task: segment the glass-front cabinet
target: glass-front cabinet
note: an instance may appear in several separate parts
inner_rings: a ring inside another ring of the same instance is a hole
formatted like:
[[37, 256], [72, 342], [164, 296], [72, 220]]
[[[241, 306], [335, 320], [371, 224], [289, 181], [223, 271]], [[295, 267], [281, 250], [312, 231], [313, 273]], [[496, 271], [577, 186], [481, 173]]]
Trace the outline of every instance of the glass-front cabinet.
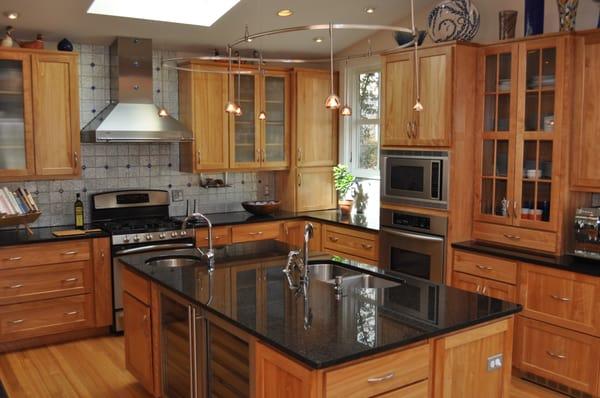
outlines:
[[31, 145], [33, 138], [31, 100], [31, 63], [29, 54], [23, 53], [10, 53], [4, 52], [0, 57], [0, 177], [13, 177], [26, 176], [34, 174], [33, 145]]
[[258, 168], [285, 168], [289, 166], [289, 85], [289, 76], [287, 72], [265, 71], [260, 74], [255, 70], [251, 70], [253, 74], [234, 75], [231, 80], [233, 96], [233, 100], [240, 105], [242, 111], [240, 115], [231, 116], [231, 160], [231, 168], [243, 169]]
[[561, 175], [561, 137], [565, 128], [561, 119], [565, 78], [565, 60], [566, 37], [528, 40], [511, 44], [486, 47], [482, 51], [480, 60], [479, 95], [482, 115], [479, 119], [478, 164], [476, 187], [479, 199], [475, 211], [475, 220], [498, 224], [502, 224], [539, 230], [556, 231], [559, 223], [559, 195], [558, 188]]

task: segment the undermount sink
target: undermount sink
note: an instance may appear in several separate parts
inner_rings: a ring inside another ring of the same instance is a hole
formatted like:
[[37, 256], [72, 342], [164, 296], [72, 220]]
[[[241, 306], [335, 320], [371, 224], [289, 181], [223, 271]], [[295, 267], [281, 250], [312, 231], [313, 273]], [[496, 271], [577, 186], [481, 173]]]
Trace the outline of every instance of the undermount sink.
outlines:
[[170, 268], [177, 268], [184, 267], [202, 265], [202, 258], [195, 256], [185, 256], [181, 255], [179, 256], [169, 256], [157, 257], [151, 258], [145, 261], [146, 264], [153, 267]]
[[334, 285], [336, 281], [336, 277], [341, 277], [343, 287], [347, 289], [370, 288], [387, 288], [401, 285], [401, 283], [392, 281], [374, 276], [369, 274], [363, 273], [332, 264], [328, 263], [324, 263], [320, 264], [309, 264], [309, 271], [312, 278], [329, 284]]

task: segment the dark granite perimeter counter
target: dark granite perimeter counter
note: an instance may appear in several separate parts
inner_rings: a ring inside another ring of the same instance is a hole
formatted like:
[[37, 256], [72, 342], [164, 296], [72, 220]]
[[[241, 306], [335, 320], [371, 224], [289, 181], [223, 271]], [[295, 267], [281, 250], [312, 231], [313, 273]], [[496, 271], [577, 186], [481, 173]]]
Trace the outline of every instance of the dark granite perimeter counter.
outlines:
[[[288, 250], [286, 245], [271, 241], [226, 246], [217, 250], [215, 271], [210, 276], [204, 265], [171, 269], [160, 268], [145, 263], [150, 258], [162, 255], [196, 255], [194, 250], [182, 250], [126, 256], [119, 258], [131, 269], [169, 289], [313, 368], [323, 368], [382, 352], [516, 313], [522, 309], [519, 305], [420, 280], [396, 278], [397, 286], [384, 289], [346, 289], [341, 300], [336, 300], [332, 285], [311, 278], [308, 302], [295, 295], [289, 288], [282, 272]], [[332, 257], [325, 253], [314, 253], [311, 263], [331, 261]], [[350, 262], [350, 267], [363, 269], [359, 263]], [[373, 273], [374, 267], [364, 266], [366, 272]], [[379, 274], [386, 278], [392, 280], [391, 275]]]
[[[111, 236], [107, 233], [102, 231], [98, 232], [88, 233], [83, 235], [60, 237], [54, 236], [51, 232], [62, 230], [71, 230], [76, 228], [73, 226], [58, 226], [56, 227], [47, 227], [31, 228], [33, 234], [30, 236], [24, 228], [16, 229], [4, 229], [0, 230], [0, 246], [6, 246], [26, 244], [37, 243], [61, 241], [68, 240], [87, 239]], [[86, 228], [93, 228], [90, 225], [86, 225]]]
[[533, 251], [529, 251], [500, 246], [485, 242], [475, 241], [467, 241], [465, 242], [453, 243], [452, 248], [501, 257], [533, 264], [550, 267], [567, 271], [594, 276], [600, 276], [600, 261], [596, 260], [582, 258], [570, 255], [555, 256]]

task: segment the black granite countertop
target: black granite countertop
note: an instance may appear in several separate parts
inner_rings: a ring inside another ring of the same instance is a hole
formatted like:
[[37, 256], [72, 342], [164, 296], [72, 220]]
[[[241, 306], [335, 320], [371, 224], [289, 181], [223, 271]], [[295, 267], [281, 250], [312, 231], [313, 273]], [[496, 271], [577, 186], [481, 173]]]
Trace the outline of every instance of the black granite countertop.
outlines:
[[[178, 250], [125, 256], [118, 258], [132, 269], [178, 294], [313, 368], [323, 368], [386, 351], [481, 323], [513, 314], [522, 310], [519, 305], [412, 278], [376, 273], [377, 268], [348, 261], [346, 266], [399, 282], [398, 286], [381, 289], [345, 289], [342, 300], [336, 300], [332, 285], [312, 278], [307, 302], [290, 290], [282, 272], [288, 250], [286, 245], [272, 241], [261, 242], [232, 245], [217, 250], [215, 272], [209, 275], [205, 265], [168, 269], [150, 265], [145, 262], [152, 257], [171, 255], [196, 255], [194, 250]], [[332, 256], [325, 253], [316, 253], [311, 256], [311, 263], [332, 262]]]
[[[50, 242], [69, 240], [86, 239], [111, 236], [105, 232], [94, 232], [83, 235], [60, 237], [55, 236], [51, 233], [54, 231], [76, 229], [73, 225], [69, 226], [43, 227], [35, 228], [31, 228], [33, 234], [30, 236], [24, 228], [16, 229], [4, 229], [0, 230], [0, 246], [6, 246], [35, 243]], [[90, 225], [85, 225], [86, 230], [93, 227]]]
[[511, 248], [478, 241], [465, 241], [467, 242], [452, 243], [453, 248], [501, 257], [554, 268], [593, 276], [600, 276], [600, 261], [591, 259], [587, 259], [569, 255], [555, 256], [533, 251], [529, 251]]

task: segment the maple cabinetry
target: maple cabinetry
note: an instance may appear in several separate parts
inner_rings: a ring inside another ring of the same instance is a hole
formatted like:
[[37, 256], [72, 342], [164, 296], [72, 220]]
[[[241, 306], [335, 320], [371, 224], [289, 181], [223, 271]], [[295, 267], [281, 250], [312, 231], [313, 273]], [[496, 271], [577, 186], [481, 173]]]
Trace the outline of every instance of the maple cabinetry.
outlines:
[[0, 179], [9, 180], [30, 178], [75, 177], [80, 175], [79, 89], [78, 54], [68, 54], [48, 51], [13, 49], [2, 49], [0, 53], [0, 106], [5, 111], [0, 119]]
[[283, 227], [282, 240], [292, 247], [293, 249], [298, 250], [302, 249], [304, 244], [304, 230], [306, 225], [310, 223], [313, 227], [313, 235], [309, 242], [309, 251], [320, 251], [322, 247], [321, 241], [322, 231], [322, 224], [317, 222], [300, 220], [301, 221], [288, 221], [283, 223]]
[[323, 227], [322, 245], [324, 250], [330, 253], [372, 264], [376, 264], [379, 259], [379, 255], [378, 234], [374, 232], [373, 233], [361, 231], [346, 227], [341, 227], [325, 224]]
[[519, 41], [512, 44], [495, 45], [482, 48], [479, 62], [478, 95], [477, 147], [474, 238], [516, 246], [531, 247], [534, 242], [537, 249], [555, 253], [561, 250], [559, 235], [565, 200], [561, 196], [560, 189], [565, 169], [566, 147], [563, 143], [563, 138], [568, 130], [568, 115], [563, 104], [566, 99], [565, 91], [569, 80], [567, 59], [570, 51], [570, 42], [567, 36]]

